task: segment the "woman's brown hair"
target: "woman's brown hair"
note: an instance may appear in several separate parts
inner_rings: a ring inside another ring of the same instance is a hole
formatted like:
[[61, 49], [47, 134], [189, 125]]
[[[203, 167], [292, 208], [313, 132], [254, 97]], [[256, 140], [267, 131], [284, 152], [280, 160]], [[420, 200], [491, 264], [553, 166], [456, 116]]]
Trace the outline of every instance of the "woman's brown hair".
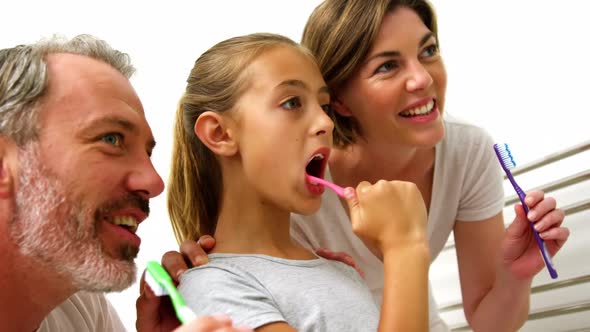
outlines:
[[[389, 12], [403, 6], [411, 9], [416, 12], [426, 26], [433, 32], [438, 41], [436, 17], [434, 10], [430, 3], [424, 0], [325, 0], [311, 14], [305, 27], [301, 43], [313, 53], [316, 58], [325, 81], [335, 97], [340, 87], [344, 86], [366, 57], [380, 29], [384, 16]], [[341, 147], [353, 144], [361, 133], [358, 123], [353, 117], [344, 117], [331, 110], [330, 114], [335, 124], [334, 135], [334, 143], [337, 147]]]

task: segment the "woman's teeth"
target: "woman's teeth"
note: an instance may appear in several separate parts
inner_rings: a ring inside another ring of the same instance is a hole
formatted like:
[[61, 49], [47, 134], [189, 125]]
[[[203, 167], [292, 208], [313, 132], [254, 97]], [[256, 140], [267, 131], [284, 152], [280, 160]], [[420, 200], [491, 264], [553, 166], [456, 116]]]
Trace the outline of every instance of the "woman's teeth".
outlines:
[[433, 99], [425, 105], [416, 108], [401, 112], [400, 115], [406, 117], [425, 115], [431, 113], [433, 109], [434, 103]]

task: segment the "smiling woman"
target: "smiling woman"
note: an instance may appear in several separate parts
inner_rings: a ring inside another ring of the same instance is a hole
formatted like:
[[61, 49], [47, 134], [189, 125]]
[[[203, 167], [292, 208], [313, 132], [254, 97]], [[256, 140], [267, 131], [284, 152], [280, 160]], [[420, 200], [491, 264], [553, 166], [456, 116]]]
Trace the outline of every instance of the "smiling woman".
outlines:
[[[429, 2], [417, 0], [325, 0], [314, 10], [305, 27], [302, 41], [316, 56], [323, 75], [333, 95], [333, 117], [336, 124], [334, 135], [336, 146], [330, 157], [328, 177], [338, 185], [353, 186], [362, 181], [395, 180], [412, 182], [418, 187], [428, 209], [428, 235], [430, 254], [436, 259], [452, 231], [455, 240], [464, 312], [469, 325], [475, 330], [486, 330], [492, 325], [499, 330], [517, 330], [524, 323], [528, 309], [531, 279], [540, 271], [542, 263], [536, 255], [538, 249], [530, 245], [531, 234], [526, 233], [528, 222], [521, 205], [516, 207], [516, 215], [510, 226], [504, 231], [502, 180], [492, 148], [494, 140], [481, 128], [446, 116], [446, 100], [447, 75], [439, 47], [437, 15]], [[341, 201], [328, 193], [319, 212], [310, 217], [294, 216], [292, 234], [298, 241], [314, 248], [325, 247], [350, 254], [364, 273], [368, 284], [377, 300], [383, 296], [382, 272], [387, 270], [375, 254], [358, 239], [347, 217], [352, 215]], [[530, 192], [527, 198], [530, 222], [538, 222], [535, 227], [540, 232], [552, 255], [557, 253], [569, 236], [569, 230], [561, 225], [564, 215], [552, 198], [544, 197], [544, 192]], [[430, 331], [447, 331], [448, 327], [438, 314], [433, 296], [430, 300]], [[501, 323], [496, 320], [497, 314], [503, 317]]]
[[[520, 162], [525, 163], [587, 139], [587, 114], [578, 97], [587, 94], [586, 78], [590, 76], [590, 62], [579, 60], [577, 55], [590, 53], [590, 44], [581, 42], [587, 38], [586, 2], [570, 1], [561, 6], [551, 2], [498, 0], [445, 1], [433, 0], [438, 14], [440, 47], [449, 77], [444, 112], [484, 127], [496, 140], [507, 141], [518, 154]], [[167, 177], [172, 146], [171, 135], [173, 117], [164, 111], [174, 109], [184, 85], [187, 71], [194, 64], [194, 57], [215, 42], [231, 36], [260, 31], [276, 32], [300, 41], [305, 22], [321, 0], [280, 1], [241, 1], [225, 0], [170, 4], [107, 0], [88, 9], [88, 3], [57, 0], [51, 2], [9, 1], [3, 4], [2, 12], [9, 13], [0, 20], [0, 31], [11, 31], [0, 35], [0, 48], [37, 40], [55, 32], [71, 36], [86, 32], [92, 33], [127, 51], [139, 69], [132, 81], [143, 103], [158, 144], [152, 159], [159, 173]], [[146, 261], [160, 258], [163, 252], [178, 248], [166, 211], [165, 194], [151, 201], [152, 213], [137, 231], [143, 242], [137, 260], [140, 274]], [[442, 303], [457, 299], [460, 291], [450, 252], [434, 262], [431, 271], [436, 298]], [[139, 287], [132, 287], [122, 292], [108, 294], [128, 330], [135, 330], [135, 303]], [[578, 162], [548, 170], [547, 179], [551, 179], [562, 172], [570, 173], [588, 163]], [[23, 16], [14, 13], [26, 13], [27, 23], [23, 23]]]

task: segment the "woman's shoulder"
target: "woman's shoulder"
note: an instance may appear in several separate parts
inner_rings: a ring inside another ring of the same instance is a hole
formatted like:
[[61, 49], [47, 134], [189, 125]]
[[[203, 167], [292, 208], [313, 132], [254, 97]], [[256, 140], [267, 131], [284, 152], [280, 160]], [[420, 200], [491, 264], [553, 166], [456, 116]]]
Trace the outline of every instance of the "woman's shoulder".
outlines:
[[449, 141], [460, 141], [464, 143], [474, 143], [479, 144], [482, 142], [488, 141], [491, 137], [487, 130], [481, 126], [474, 124], [452, 116], [447, 116], [444, 121], [445, 127], [445, 139]]
[[478, 155], [486, 151], [493, 151], [493, 146], [494, 142], [492, 137], [488, 131], [481, 126], [448, 116], [444, 119], [445, 127], [445, 136], [438, 146], [438, 147], [446, 157], [457, 155], [462, 159], [468, 156]]

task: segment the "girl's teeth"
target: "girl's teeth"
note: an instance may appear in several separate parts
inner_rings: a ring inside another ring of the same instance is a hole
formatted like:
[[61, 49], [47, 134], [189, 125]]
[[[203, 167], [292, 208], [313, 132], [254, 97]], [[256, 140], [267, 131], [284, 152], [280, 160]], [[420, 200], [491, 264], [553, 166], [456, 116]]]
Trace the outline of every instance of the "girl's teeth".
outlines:
[[320, 153], [319, 153], [317, 154], [316, 154], [309, 159], [309, 163], [310, 162], [315, 159], [319, 160], [323, 160], [324, 159], [324, 155]]

